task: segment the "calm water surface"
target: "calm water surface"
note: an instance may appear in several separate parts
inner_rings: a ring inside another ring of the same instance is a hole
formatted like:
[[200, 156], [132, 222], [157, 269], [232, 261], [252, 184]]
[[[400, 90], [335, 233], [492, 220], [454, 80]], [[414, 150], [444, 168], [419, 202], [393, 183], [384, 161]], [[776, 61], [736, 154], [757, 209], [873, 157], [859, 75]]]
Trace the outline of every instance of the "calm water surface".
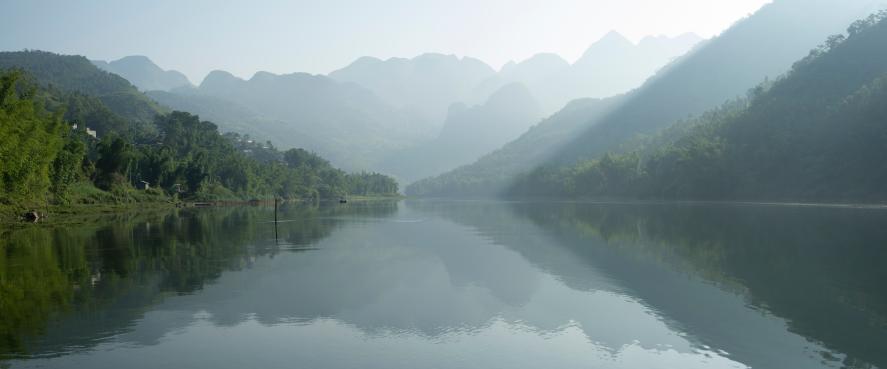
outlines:
[[156, 214], [122, 215], [69, 226], [29, 226], [0, 230], [0, 368], [683, 368], [886, 368], [887, 359], [887, 210], [709, 205], [624, 205], [480, 202], [407, 202], [284, 206], [275, 229], [272, 209], [260, 207], [193, 209]]

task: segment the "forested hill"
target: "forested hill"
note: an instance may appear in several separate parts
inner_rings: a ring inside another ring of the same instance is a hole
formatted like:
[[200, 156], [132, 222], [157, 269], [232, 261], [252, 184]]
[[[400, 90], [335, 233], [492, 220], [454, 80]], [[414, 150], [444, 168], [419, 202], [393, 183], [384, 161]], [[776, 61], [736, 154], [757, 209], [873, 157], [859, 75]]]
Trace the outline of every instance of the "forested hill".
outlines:
[[750, 17], [739, 22], [722, 34], [675, 63], [665, 68], [639, 88], [623, 106], [596, 122], [584, 134], [580, 135], [556, 157], [559, 162], [571, 163], [577, 160], [594, 158], [610, 150], [618, 149], [628, 140], [639, 134], [651, 134], [691, 115], [699, 114], [743, 93], [767, 77], [773, 78], [786, 72], [794, 61], [799, 59], [829, 35], [841, 32], [848, 24], [871, 13], [872, 4], [880, 2], [871, 0], [775, 0]]
[[117, 75], [99, 69], [84, 56], [62, 55], [41, 51], [25, 51], [21, 52], [0, 52], [0, 70], [16, 68], [24, 70], [45, 88], [95, 97], [111, 111], [130, 122], [150, 123], [158, 113], [166, 112], [163, 108], [142, 93], [127, 80]]
[[[278, 197], [300, 199], [336, 198], [347, 195], [389, 195], [398, 193], [396, 181], [389, 177], [373, 173], [347, 174], [313, 153], [300, 149], [281, 152], [268, 143], [260, 143], [235, 135], [221, 135], [216, 125], [184, 112], [164, 113], [156, 104], [118, 76], [100, 71], [83, 57], [71, 57], [42, 52], [2, 53], [3, 66], [0, 70], [0, 168], [0, 209], [30, 207], [44, 204], [153, 202], [169, 200], [173, 197], [198, 200], [228, 200]], [[144, 117], [149, 111], [154, 111], [149, 119]], [[100, 132], [91, 135], [87, 128]], [[106, 102], [116, 104], [113, 110]]]
[[540, 169], [518, 182], [511, 194], [684, 199], [880, 202], [887, 201], [887, 164], [883, 159], [887, 154], [887, 12], [882, 11], [866, 19], [853, 23], [846, 34], [829, 37], [825, 43], [795, 64], [792, 70], [783, 77], [752, 90], [745, 104], [732, 104], [686, 124], [687, 132], [683, 137], [651, 149], [623, 154], [609, 154], [598, 160], [585, 161], [569, 168]]
[[[407, 189], [409, 193], [424, 196], [472, 196], [494, 194], [514, 180], [519, 171], [528, 171], [542, 163], [549, 166], [570, 165], [582, 160], [598, 158], [606, 152], [632, 150], [639, 136], [651, 135], [689, 116], [697, 115], [741, 95], [768, 77], [772, 78], [787, 72], [791, 65], [828, 36], [840, 32], [855, 20], [867, 16], [879, 0], [776, 0], [658, 72], [643, 85], [620, 99], [603, 113], [597, 109], [590, 109], [587, 115], [567, 118], [579, 121], [562, 141], [541, 141], [557, 146], [530, 150], [531, 154], [518, 153], [514, 148], [532, 142], [531, 138], [543, 132], [529, 132], [522, 138], [491, 154], [474, 164], [440, 176], [421, 181]], [[574, 115], [565, 111], [552, 117]]]

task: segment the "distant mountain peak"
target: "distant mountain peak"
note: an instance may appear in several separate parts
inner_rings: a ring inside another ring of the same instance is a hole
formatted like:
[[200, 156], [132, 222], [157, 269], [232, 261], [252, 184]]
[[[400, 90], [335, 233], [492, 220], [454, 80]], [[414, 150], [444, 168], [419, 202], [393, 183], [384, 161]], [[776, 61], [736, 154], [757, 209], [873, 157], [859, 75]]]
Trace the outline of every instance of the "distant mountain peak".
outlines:
[[611, 30], [596, 42], [596, 44], [603, 43], [608, 43], [629, 44], [634, 45], [634, 43], [617, 31]]
[[376, 57], [370, 56], [362, 56], [355, 61], [355, 63], [371, 63], [380, 62], [383, 60], [381, 59]]
[[520, 105], [536, 105], [536, 101], [529, 89], [522, 83], [515, 82], [504, 85], [489, 97], [486, 103], [487, 106], [505, 106], [517, 104]]
[[102, 69], [121, 76], [128, 80], [133, 84], [143, 91], [152, 90], [163, 90], [168, 91], [176, 88], [183, 87], [193, 86], [185, 75], [175, 70], [165, 70], [156, 65], [149, 57], [142, 55], [131, 55], [110, 62], [98, 61], [93, 61], [93, 64]]
[[221, 70], [213, 70], [206, 76], [199, 86], [199, 89], [203, 91], [215, 91], [226, 90], [241, 83], [245, 82], [244, 80], [235, 76], [229, 72]]
[[227, 79], [242, 80], [229, 72], [222, 70], [212, 70], [204, 79], [204, 83], [209, 79]]
[[111, 63], [120, 62], [137, 62], [149, 64], [156, 66], [156, 65], [149, 57], [142, 55], [129, 55], [131, 56], [126, 56], [117, 60]]
[[500, 69], [500, 73], [508, 73], [512, 71], [518, 65], [515, 61], [511, 60], [508, 61], [508, 62], [503, 65]]
[[459, 59], [456, 55], [452, 54], [446, 54], [434, 52], [429, 52], [418, 55], [413, 59], [453, 59], [457, 60]]
[[474, 88], [496, 74], [495, 70], [485, 63], [477, 59], [449, 54], [429, 52], [410, 58], [391, 58], [384, 60], [368, 57], [359, 58], [346, 67], [329, 73], [329, 77], [336, 81], [357, 84], [371, 91], [393, 107], [408, 109], [428, 132], [436, 132], [446, 118], [448, 107], [455, 101], [470, 101]]
[[539, 53], [520, 63], [521, 64], [557, 64], [570, 65], [564, 58], [559, 55], [555, 53]]
[[619, 33], [615, 31], [611, 31], [592, 44], [584, 53], [577, 63], [587, 62], [600, 56], [614, 56], [635, 48], [636, 45]]
[[279, 75], [270, 72], [264, 71], [257, 71], [250, 79], [250, 81], [259, 81], [272, 80], [279, 76]]
[[506, 76], [514, 74], [518, 74], [527, 77], [532, 76], [535, 78], [539, 78], [553, 71], [569, 68], [570, 64], [558, 54], [550, 53], [540, 53], [518, 63], [511, 61], [502, 67], [500, 73]]

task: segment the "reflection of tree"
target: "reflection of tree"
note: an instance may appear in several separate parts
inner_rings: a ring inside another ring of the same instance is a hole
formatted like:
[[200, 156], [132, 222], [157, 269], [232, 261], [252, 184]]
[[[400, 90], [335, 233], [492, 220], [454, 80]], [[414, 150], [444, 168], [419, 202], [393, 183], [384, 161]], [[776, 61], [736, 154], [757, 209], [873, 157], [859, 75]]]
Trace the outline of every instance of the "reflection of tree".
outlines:
[[0, 347], [0, 354], [10, 352], [21, 352], [24, 348], [24, 338], [41, 333], [47, 316], [68, 306], [74, 289], [74, 284], [83, 280], [85, 266], [82, 250], [79, 254], [72, 254], [69, 247], [52, 248], [54, 232], [35, 229], [25, 229], [0, 233], [0, 289]]
[[[191, 294], [227, 271], [250, 267], [257, 257], [279, 252], [273, 241], [273, 210], [266, 207], [227, 208], [175, 210], [167, 213], [124, 216], [119, 215], [93, 220], [84, 224], [4, 230], [0, 235], [0, 350], [0, 358], [41, 350], [50, 352], [54, 346], [87, 345], [101, 335], [125, 331], [148, 307], [161, 301], [166, 294]], [[280, 216], [298, 221], [278, 223], [281, 238], [294, 245], [307, 245], [327, 236], [339, 222], [335, 217], [373, 213], [379, 215], [396, 211], [396, 205], [369, 208], [355, 204], [344, 206], [324, 206], [296, 203], [282, 207]], [[70, 317], [51, 334], [45, 336], [45, 326], [59, 314]], [[105, 311], [105, 316], [97, 317], [96, 311]]]
[[[606, 245], [629, 257], [650, 260], [715, 281], [724, 288], [743, 293], [752, 305], [786, 319], [791, 331], [821, 342], [831, 349], [848, 354], [844, 364], [853, 367], [859, 359], [881, 366], [887, 364], [887, 355], [882, 346], [887, 340], [887, 292], [882, 286], [887, 277], [887, 269], [882, 267], [887, 260], [887, 229], [883, 226], [887, 220], [887, 212], [852, 209], [792, 208], [777, 207], [628, 205], [622, 206], [566, 204], [562, 205], [515, 205], [514, 209], [561, 238], [563, 244], [576, 248], [577, 255], [592, 256], [582, 246], [582, 239], [604, 239]], [[610, 273], [629, 279], [633, 278], [614, 268]]]

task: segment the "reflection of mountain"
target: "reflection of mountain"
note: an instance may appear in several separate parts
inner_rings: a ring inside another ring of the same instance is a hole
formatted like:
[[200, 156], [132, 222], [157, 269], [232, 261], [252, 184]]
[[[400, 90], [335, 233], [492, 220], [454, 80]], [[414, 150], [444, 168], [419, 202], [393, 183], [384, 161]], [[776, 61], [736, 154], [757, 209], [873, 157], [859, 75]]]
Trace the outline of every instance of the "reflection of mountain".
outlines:
[[[128, 344], [157, 345], [166, 334], [195, 323], [202, 316], [215, 326], [234, 327], [252, 320], [269, 326], [291, 321], [314, 322], [330, 319], [352, 326], [371, 336], [384, 335], [388, 332], [405, 332], [438, 341], [456, 330], [478, 331], [486, 329], [500, 321], [521, 325], [541, 334], [560, 332], [573, 321], [599, 345], [615, 356], [631, 345], [653, 350], [660, 345], [667, 345], [687, 354], [693, 349], [683, 338], [674, 334], [647, 309], [631, 299], [614, 292], [604, 280], [599, 293], [590, 294], [583, 290], [573, 290], [547, 275], [539, 273], [519, 255], [500, 245], [492, 244], [463, 226], [421, 213], [402, 211], [392, 218], [366, 218], [343, 214], [351, 223], [315, 245], [319, 250], [298, 254], [279, 253], [272, 258], [246, 257], [252, 267], [220, 275], [196, 293], [166, 298], [161, 302], [144, 302], [113, 306], [110, 315], [120, 318], [108, 323], [117, 328], [90, 322], [88, 317], [67, 320], [51, 331], [45, 341], [62, 342], [94, 325], [103, 327], [102, 332], [118, 332], [115, 339]], [[525, 235], [533, 235], [536, 230], [529, 222], [509, 224], [516, 228], [528, 226]], [[342, 220], [340, 216], [316, 218], [319, 222]], [[632, 315], [630, 323], [621, 318], [626, 314]], [[226, 223], [222, 226], [233, 228], [238, 222]], [[44, 351], [57, 352], [50, 344]]]
[[72, 346], [108, 348], [106, 340], [130, 347], [162, 346], [190, 327], [220, 328], [252, 335], [242, 329], [287, 329], [349, 327], [369, 341], [408, 338], [437, 343], [471, 339], [507, 324], [539, 336], [553, 337], [576, 330], [602, 354], [620, 362], [633, 349], [655, 351], [665, 347], [685, 355], [702, 353], [756, 367], [811, 368], [833, 366], [847, 354], [846, 365], [885, 362], [874, 345], [883, 342], [884, 298], [876, 293], [884, 272], [863, 268], [865, 257], [880, 265], [885, 232], [875, 226], [884, 222], [879, 214], [835, 211], [700, 207], [613, 206], [479, 202], [408, 202], [405, 207], [391, 203], [283, 210], [279, 231], [287, 241], [280, 248], [309, 244], [311, 252], [276, 254], [267, 209], [182, 214], [128, 227], [106, 227], [89, 265], [104, 271], [102, 281], [76, 304], [74, 314], [53, 324], [34, 346], [37, 353], [53, 353]]
[[[770, 358], [761, 355], [768, 350], [750, 342], [755, 341], [768, 347], [776, 343], [761, 338], [779, 336], [778, 332], [763, 333], [767, 329], [783, 329], [758, 325], [762, 320], [748, 316], [749, 310], [736, 305], [735, 299], [722, 300], [717, 293], [699, 293], [709, 289], [703, 283], [694, 290], [680, 285], [687, 284], [685, 273], [698, 276], [740, 296], [757, 309], [785, 319], [789, 331], [819, 342], [829, 349], [849, 355], [846, 362], [867, 362], [884, 367], [887, 357], [879, 345], [887, 340], [887, 296], [879, 286], [887, 275], [880, 266], [887, 258], [887, 252], [881, 247], [887, 240], [887, 233], [882, 226], [885, 213], [858, 210], [810, 209], [782, 208], [556, 205], [542, 209], [538, 206], [517, 205], [514, 210], [544, 228], [579, 259], [593, 264], [659, 311], [698, 336], [703, 343], [726, 350], [741, 361], [754, 367], [770, 367], [779, 353], [775, 350]], [[549, 256], [527, 250], [523, 255], [544, 265]], [[577, 279], [564, 275], [566, 282]], [[778, 367], [794, 367], [785, 362]]]
[[[853, 210], [656, 206], [548, 204], [515, 204], [508, 209], [500, 203], [417, 203], [411, 205], [472, 227], [480, 234], [519, 252], [523, 257], [576, 290], [612, 290], [636, 297], [668, 320], [676, 330], [687, 332], [700, 343], [729, 352], [734, 359], [753, 367], [803, 368], [834, 365], [842, 353], [848, 355], [847, 362], [884, 364], [885, 358], [878, 345], [885, 341], [885, 298], [878, 286], [885, 276], [883, 269], [861, 265], [880, 265], [887, 257], [882, 248], [887, 232], [876, 226], [884, 221], [882, 214]], [[826, 357], [825, 363], [805, 362], [804, 356]], [[557, 247], [539, 247], [542, 239]], [[807, 341], [822, 342], [824, 348]]]
[[227, 271], [249, 269], [256, 261], [257, 256], [277, 254], [281, 251], [298, 250], [329, 235], [342, 221], [341, 216], [385, 217], [397, 208], [391, 202], [388, 207], [380, 203], [370, 207], [354, 204], [343, 207], [317, 207], [285, 204], [281, 209], [279, 229], [280, 242], [275, 242], [272, 224], [263, 222], [274, 218], [269, 208], [226, 208], [206, 210], [185, 210], [168, 213], [118, 217], [105, 217], [73, 227], [42, 228], [5, 231], [0, 239], [0, 278], [15, 282], [0, 289], [0, 301], [16, 301], [16, 304], [0, 304], [0, 359], [24, 353], [34, 354], [61, 352], [64, 347], [91, 347], [110, 334], [120, 334], [131, 331], [133, 322], [141, 318], [151, 308], [169, 296], [191, 294], [203, 289]]

